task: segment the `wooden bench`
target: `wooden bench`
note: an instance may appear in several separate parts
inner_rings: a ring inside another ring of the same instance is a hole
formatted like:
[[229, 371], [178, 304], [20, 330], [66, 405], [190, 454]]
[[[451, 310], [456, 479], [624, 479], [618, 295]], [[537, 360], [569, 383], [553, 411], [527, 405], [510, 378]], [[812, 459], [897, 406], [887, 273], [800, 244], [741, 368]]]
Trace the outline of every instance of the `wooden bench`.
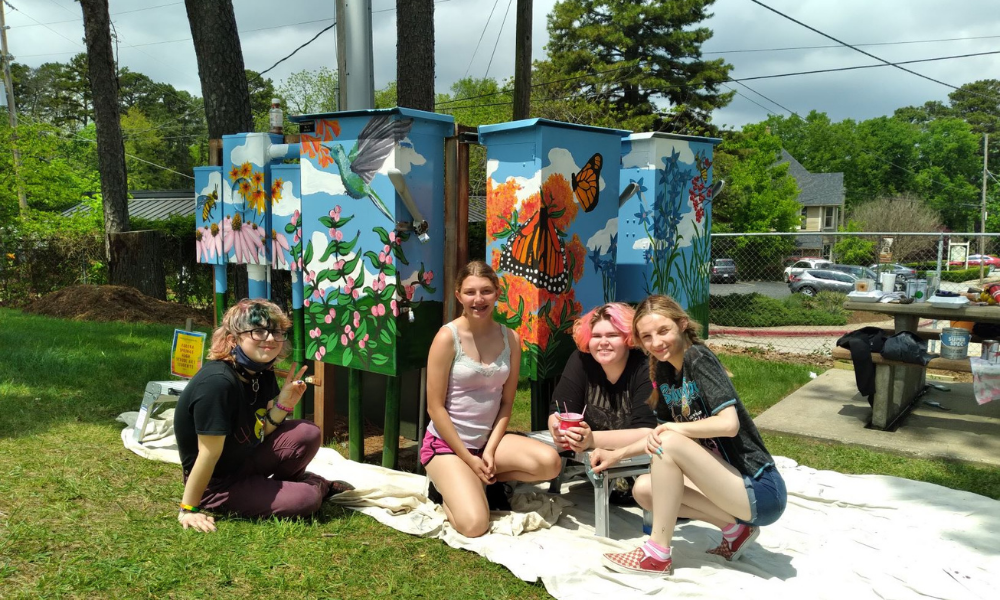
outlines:
[[[871, 356], [875, 369], [875, 394], [873, 400], [872, 427], [883, 430], [891, 429], [895, 423], [912, 405], [920, 395], [926, 385], [925, 377], [927, 368], [959, 372], [971, 372], [971, 364], [968, 358], [960, 360], [941, 358], [934, 358], [925, 366], [886, 359], [879, 354], [873, 352]], [[831, 353], [834, 359], [852, 361], [850, 349], [834, 347]]]
[[610, 537], [610, 494], [612, 483], [616, 479], [641, 475], [649, 472], [650, 455], [644, 454], [623, 460], [600, 474], [595, 474], [590, 467], [590, 452], [572, 453], [556, 446], [548, 430], [529, 432], [528, 437], [544, 443], [560, 452], [563, 466], [559, 476], [550, 483], [549, 493], [561, 493], [561, 483], [583, 473], [594, 488], [595, 535]]

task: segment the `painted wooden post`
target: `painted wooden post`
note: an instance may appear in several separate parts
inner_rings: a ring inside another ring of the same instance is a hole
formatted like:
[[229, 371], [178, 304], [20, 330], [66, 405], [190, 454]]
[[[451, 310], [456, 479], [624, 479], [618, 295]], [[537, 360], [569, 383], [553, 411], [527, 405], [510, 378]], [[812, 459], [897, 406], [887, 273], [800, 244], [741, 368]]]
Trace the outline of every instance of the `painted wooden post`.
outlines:
[[364, 444], [362, 403], [361, 370], [351, 368], [348, 372], [348, 395], [349, 411], [348, 418], [349, 440], [349, 459], [360, 462], [363, 458]]
[[383, 449], [382, 466], [387, 468], [394, 469], [398, 467], [398, 441], [399, 435], [401, 379], [397, 377], [388, 378], [386, 383], [384, 427], [383, 434]]

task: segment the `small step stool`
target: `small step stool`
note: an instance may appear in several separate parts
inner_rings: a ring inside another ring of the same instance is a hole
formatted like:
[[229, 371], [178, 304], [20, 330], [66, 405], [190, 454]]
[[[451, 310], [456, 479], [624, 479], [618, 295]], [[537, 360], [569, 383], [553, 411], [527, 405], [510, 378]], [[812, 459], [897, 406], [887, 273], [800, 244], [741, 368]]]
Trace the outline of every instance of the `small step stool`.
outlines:
[[624, 477], [632, 477], [648, 473], [650, 465], [650, 456], [646, 454], [624, 459], [602, 473], [596, 475], [590, 467], [590, 452], [572, 453], [556, 447], [548, 430], [529, 432], [526, 437], [548, 444], [562, 454], [563, 469], [559, 476], [550, 483], [549, 493], [561, 493], [561, 483], [579, 474], [585, 473], [594, 488], [595, 535], [609, 537], [610, 531], [609, 511], [610, 507], [610, 489], [613, 480]]
[[139, 412], [133, 431], [133, 441], [141, 444], [150, 419], [158, 407], [168, 403], [176, 403], [181, 393], [189, 381], [151, 381], [147, 383]]

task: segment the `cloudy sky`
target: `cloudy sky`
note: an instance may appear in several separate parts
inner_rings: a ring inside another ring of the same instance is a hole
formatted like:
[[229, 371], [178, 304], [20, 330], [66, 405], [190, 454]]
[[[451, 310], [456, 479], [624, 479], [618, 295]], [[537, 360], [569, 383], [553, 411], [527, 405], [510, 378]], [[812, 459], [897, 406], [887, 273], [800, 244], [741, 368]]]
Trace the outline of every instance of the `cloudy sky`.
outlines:
[[[1000, 51], [1000, 12], [991, 0], [954, 0], [944, 3], [934, 0], [762, 0], [766, 4], [817, 29], [892, 62]], [[707, 58], [723, 57], [734, 66], [733, 78], [755, 77], [812, 70], [869, 65], [877, 61], [837, 44], [748, 0], [717, 0], [711, 9], [714, 16], [706, 22], [715, 35], [703, 48]], [[833, 119], [864, 119], [891, 113], [898, 107], [946, 99], [950, 88], [889, 67], [746, 81], [745, 85], [787, 109], [803, 115], [814, 109], [828, 113]], [[436, 89], [446, 93], [453, 82], [465, 76], [507, 78], [513, 76], [515, 0], [436, 0]], [[120, 42], [119, 61], [125, 67], [200, 95], [196, 62], [183, 2], [163, 0], [110, 0], [110, 10]], [[233, 0], [247, 68], [262, 71], [334, 21], [335, 0]], [[80, 6], [72, 0], [7, 0], [8, 43], [16, 61], [30, 66], [65, 61], [84, 49]], [[906, 65], [916, 72], [955, 86], [985, 78], [1000, 78], [1000, 54]], [[395, 0], [372, 0], [376, 87], [383, 87], [395, 77]], [[293, 72], [326, 66], [336, 70], [335, 38], [333, 29], [267, 74], [278, 84]], [[734, 83], [741, 95], [713, 117], [719, 125], [738, 126], [765, 118], [769, 112], [788, 115], [784, 109]], [[545, 58], [546, 18], [556, 0], [534, 0], [533, 57]]]

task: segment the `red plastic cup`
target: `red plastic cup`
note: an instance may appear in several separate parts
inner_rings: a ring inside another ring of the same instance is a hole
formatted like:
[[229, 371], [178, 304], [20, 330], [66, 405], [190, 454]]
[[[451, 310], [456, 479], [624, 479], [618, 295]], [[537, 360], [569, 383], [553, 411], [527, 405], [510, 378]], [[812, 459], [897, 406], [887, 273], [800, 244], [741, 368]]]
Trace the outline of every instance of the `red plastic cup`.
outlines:
[[[559, 425], [560, 431], [564, 431], [574, 427], [579, 427], [583, 421], [583, 415], [580, 413], [565, 412], [561, 413], [558, 413]], [[569, 444], [563, 444], [563, 449], [570, 449]]]
[[988, 288], [988, 292], [999, 305], [1000, 303], [1000, 285], [994, 284]]

